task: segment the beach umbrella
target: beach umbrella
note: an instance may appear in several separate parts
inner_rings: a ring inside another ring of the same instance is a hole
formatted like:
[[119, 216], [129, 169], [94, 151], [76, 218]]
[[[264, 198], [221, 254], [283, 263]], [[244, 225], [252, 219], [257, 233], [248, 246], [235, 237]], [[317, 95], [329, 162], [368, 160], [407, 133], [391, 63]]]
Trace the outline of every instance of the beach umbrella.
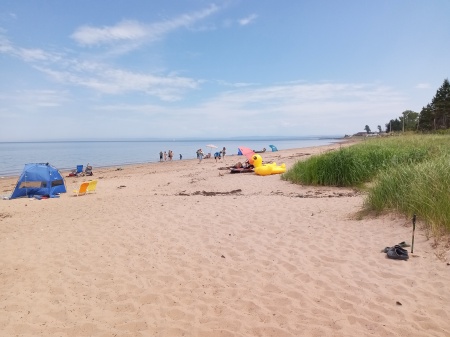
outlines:
[[255, 154], [253, 150], [249, 148], [241, 146], [237, 147], [242, 155], [246, 156], [248, 160], [250, 160], [254, 154]]
[[205, 145], [207, 146], [205, 147], [210, 148], [210, 154], [212, 151], [212, 149], [217, 149], [218, 147], [212, 144]]

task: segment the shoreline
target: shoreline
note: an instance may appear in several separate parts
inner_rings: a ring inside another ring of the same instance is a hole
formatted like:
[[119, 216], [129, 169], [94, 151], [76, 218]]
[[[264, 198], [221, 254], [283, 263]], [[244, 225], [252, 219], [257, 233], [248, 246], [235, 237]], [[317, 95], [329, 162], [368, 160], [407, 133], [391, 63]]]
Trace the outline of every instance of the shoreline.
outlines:
[[[174, 159], [178, 159], [181, 153], [184, 159], [196, 159], [195, 152], [198, 148], [205, 148], [206, 143], [192, 142], [99, 142], [81, 142], [82, 145], [68, 145], [64, 143], [57, 142], [48, 144], [43, 142], [40, 146], [26, 143], [15, 146], [2, 148], [1, 154], [6, 158], [0, 169], [0, 176], [18, 176], [26, 163], [49, 163], [60, 170], [64, 171], [73, 169], [76, 165], [89, 163], [95, 167], [100, 168], [124, 165], [129, 165], [158, 162], [160, 151], [168, 148], [173, 151], [175, 155]], [[299, 140], [288, 140], [280, 141], [278, 148], [283, 148], [287, 149], [313, 146], [331, 143], [336, 140], [310, 139], [306, 138]], [[226, 145], [229, 154], [238, 152], [237, 146], [244, 145], [238, 141], [229, 141]], [[242, 142], [258, 149], [264, 145], [268, 149], [267, 141], [248, 141]], [[36, 150], [31, 154], [29, 146]]]
[[[94, 170], [109, 170], [118, 168], [123, 167], [131, 167], [145, 165], [154, 165], [163, 163], [164, 161], [147, 161], [132, 163], [125, 163], [114, 165], [110, 165], [100, 166], [94, 167]], [[313, 148], [311, 149], [320, 148], [326, 146], [332, 146], [336, 144], [347, 144], [355, 143], [359, 141], [359, 139], [342, 138], [335, 141], [327, 145], [321, 145], [309, 147], [294, 148], [281, 150], [275, 152], [286, 151], [299, 151], [302, 149], [306, 149]], [[0, 181], [9, 179], [14, 178], [17, 180], [20, 176], [21, 172], [17, 174], [5, 174], [0, 177]], [[177, 158], [170, 161], [170, 162], [193, 161], [197, 161], [197, 158], [187, 158], [181, 160]], [[72, 169], [59, 169], [57, 168], [66, 179], [68, 175]], [[238, 158], [242, 156], [235, 154], [227, 154], [226, 157], [229, 158]], [[263, 153], [263, 155], [272, 153], [271, 151], [267, 151]], [[203, 159], [206, 161], [210, 160], [214, 160], [214, 157], [209, 159]], [[169, 160], [165, 161], [169, 163]]]
[[[407, 219], [390, 214], [374, 218], [355, 219], [355, 215], [362, 206], [364, 194], [349, 188], [303, 186], [282, 181], [278, 175], [232, 174], [218, 168], [236, 163], [237, 156], [226, 156], [224, 161], [204, 160], [199, 165], [196, 159], [99, 169], [94, 168], [94, 177], [65, 178], [68, 192], [58, 198], [43, 200], [26, 199], [1, 200], [0, 223], [0, 327], [5, 335], [90, 336], [227, 336], [362, 336], [446, 336], [450, 334], [450, 293], [441, 291], [450, 283], [449, 267], [438, 255], [424, 231], [416, 229], [414, 252], [408, 261], [390, 260], [380, 250], [411, 238], [411, 225]], [[284, 150], [262, 154], [265, 161], [285, 162], [288, 169], [297, 161], [354, 143], [350, 142], [317, 147]], [[73, 196], [72, 189], [88, 178], [98, 179], [97, 192], [83, 196]], [[16, 183], [0, 180], [2, 193]]]

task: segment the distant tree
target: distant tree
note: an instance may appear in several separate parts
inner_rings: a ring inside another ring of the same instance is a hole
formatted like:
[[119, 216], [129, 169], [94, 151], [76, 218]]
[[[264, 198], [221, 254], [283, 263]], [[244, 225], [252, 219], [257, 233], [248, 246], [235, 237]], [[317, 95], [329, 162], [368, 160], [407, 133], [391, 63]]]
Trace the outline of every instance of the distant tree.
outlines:
[[370, 133], [371, 131], [370, 127], [367, 125], [366, 124], [365, 128], [364, 128], [367, 133]]
[[445, 79], [441, 87], [437, 91], [430, 104], [423, 108], [419, 115], [418, 122], [418, 129], [426, 131], [429, 130], [446, 129], [450, 128], [450, 83], [448, 79]]
[[419, 113], [417, 113], [411, 110], [406, 110], [402, 112], [402, 115], [399, 119], [402, 125], [402, 130], [405, 131], [412, 130], [416, 130], [417, 128]]
[[446, 129], [450, 127], [450, 82], [446, 78], [441, 87], [438, 89], [436, 94], [432, 101], [432, 104], [434, 109], [435, 125], [435, 129]]
[[431, 104], [427, 104], [427, 106], [422, 108], [422, 109], [419, 116], [419, 122], [418, 129], [424, 131], [429, 130], [433, 130], [434, 128], [434, 113]]
[[381, 133], [382, 131], [382, 129], [380, 125], [378, 125], [377, 128], [378, 128], [378, 132]]
[[396, 131], [402, 131], [402, 124], [399, 119], [394, 119], [396, 120], [391, 119], [386, 125], [385, 123], [386, 128], [386, 132], [388, 133]]

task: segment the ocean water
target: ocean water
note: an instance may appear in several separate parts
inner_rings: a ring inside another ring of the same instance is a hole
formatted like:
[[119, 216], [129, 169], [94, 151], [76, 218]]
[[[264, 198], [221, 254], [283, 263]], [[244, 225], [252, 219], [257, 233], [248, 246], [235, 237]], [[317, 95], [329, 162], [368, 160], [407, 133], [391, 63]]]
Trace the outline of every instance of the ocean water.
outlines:
[[[245, 146], [255, 150], [265, 149], [271, 151], [269, 145], [275, 145], [279, 150], [295, 148], [300, 148], [330, 144], [339, 141], [338, 137], [300, 137], [291, 139], [255, 139], [221, 140], [210, 141], [204, 140], [177, 140], [139, 141], [75, 141], [53, 142], [0, 142], [0, 176], [11, 176], [20, 175], [26, 163], [49, 163], [60, 170], [76, 169], [76, 165], [92, 165], [94, 169], [98, 167], [110, 167], [124, 165], [155, 162], [159, 161], [159, 152], [172, 150], [174, 154], [173, 160], [180, 160], [180, 153], [183, 160], [196, 158], [196, 152], [200, 147], [205, 154], [209, 152], [213, 153], [226, 147], [226, 155], [237, 155], [239, 146]], [[210, 144], [216, 145], [218, 149], [205, 147]]]

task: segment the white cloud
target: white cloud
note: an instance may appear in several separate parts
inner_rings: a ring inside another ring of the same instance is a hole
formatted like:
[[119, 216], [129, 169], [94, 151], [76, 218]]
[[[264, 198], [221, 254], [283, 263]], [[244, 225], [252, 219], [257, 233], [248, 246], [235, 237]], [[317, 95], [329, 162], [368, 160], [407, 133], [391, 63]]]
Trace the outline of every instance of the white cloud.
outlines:
[[11, 53], [14, 49], [10, 41], [2, 34], [3, 32], [1, 28], [0, 29], [0, 53]]
[[84, 62], [82, 63], [74, 63], [74, 67], [67, 68], [64, 70], [57, 70], [42, 66], [36, 66], [35, 68], [46, 74], [55, 81], [63, 84], [80, 86], [91, 89], [98, 92], [108, 94], [123, 94], [129, 92], [143, 92], [149, 95], [155, 96], [164, 101], [172, 101], [180, 99], [186, 90], [196, 89], [199, 83], [191, 78], [170, 75], [166, 76], [157, 76], [149, 74], [138, 73], [109, 67], [110, 66], [94, 63]]
[[258, 16], [256, 14], [252, 14], [247, 17], [239, 20], [239, 24], [242, 26], [248, 25], [249, 24], [255, 21]]
[[416, 85], [415, 88], [420, 89], [426, 89], [430, 88], [430, 84], [428, 83], [420, 83]]
[[249, 87], [257, 85], [257, 83], [243, 82], [237, 82], [233, 83], [221, 80], [217, 81], [216, 82], [220, 85], [226, 86], [229, 87], [240, 88], [245, 87]]
[[[216, 96], [189, 106], [181, 106], [171, 105], [170, 108], [164, 106], [123, 104], [116, 106], [109, 105], [102, 107], [97, 105], [96, 110], [119, 111], [141, 116], [142, 121], [149, 119], [156, 125], [162, 115], [164, 120], [172, 120], [171, 129], [160, 135], [170, 137], [178, 133], [187, 136], [215, 136], [256, 135], [260, 133], [264, 135], [329, 134], [342, 134], [362, 131], [366, 123], [375, 129], [378, 124], [384, 128], [384, 123], [398, 115], [405, 105], [406, 97], [390, 88], [372, 84], [334, 83], [290, 83], [273, 86], [239, 89], [220, 93]], [[159, 131], [155, 129], [155, 134]]]
[[5, 38], [0, 35], [0, 52], [2, 52], [18, 58], [28, 63], [35, 69], [45, 74], [54, 81], [66, 85], [72, 85], [85, 87], [101, 93], [112, 94], [122, 94], [128, 92], [142, 92], [157, 97], [162, 100], [167, 101], [172, 101], [179, 100], [187, 90], [192, 90], [197, 88], [200, 82], [191, 78], [178, 76], [175, 74], [159, 75], [155, 75], [147, 73], [138, 73], [122, 69], [115, 68], [106, 64], [85, 60], [79, 60], [68, 55], [47, 52], [41, 49], [22, 48], [18, 48], [14, 46]]
[[15, 48], [17, 49], [14, 50], [16, 55], [26, 62], [38, 62], [36, 61], [45, 62], [55, 62], [59, 60], [60, 60], [61, 56], [57, 54], [53, 53], [49, 53], [41, 49], [40, 49]]
[[5, 106], [14, 107], [10, 112], [10, 117], [15, 115], [19, 116], [18, 111], [39, 111], [40, 108], [44, 108], [59, 107], [63, 106], [69, 102], [69, 95], [66, 91], [48, 90], [22, 90], [18, 91], [8, 92], [7, 95], [1, 95], [0, 100]]
[[94, 45], [111, 44], [119, 42], [135, 42], [139, 41], [143, 42], [147, 41], [151, 42], [160, 39], [170, 32], [183, 27], [187, 27], [202, 19], [215, 13], [219, 8], [212, 4], [211, 6], [203, 10], [187, 14], [181, 15], [174, 19], [152, 24], [146, 24], [133, 21], [123, 21], [114, 26], [101, 27], [83, 26], [77, 29], [71, 36], [75, 41], [81, 45], [91, 46]]
[[78, 28], [72, 36], [72, 38], [82, 45], [92, 45], [104, 43], [113, 43], [117, 41], [143, 39], [147, 34], [145, 25], [139, 23], [134, 21], [123, 21], [115, 26], [98, 28], [96, 27], [85, 26]]

